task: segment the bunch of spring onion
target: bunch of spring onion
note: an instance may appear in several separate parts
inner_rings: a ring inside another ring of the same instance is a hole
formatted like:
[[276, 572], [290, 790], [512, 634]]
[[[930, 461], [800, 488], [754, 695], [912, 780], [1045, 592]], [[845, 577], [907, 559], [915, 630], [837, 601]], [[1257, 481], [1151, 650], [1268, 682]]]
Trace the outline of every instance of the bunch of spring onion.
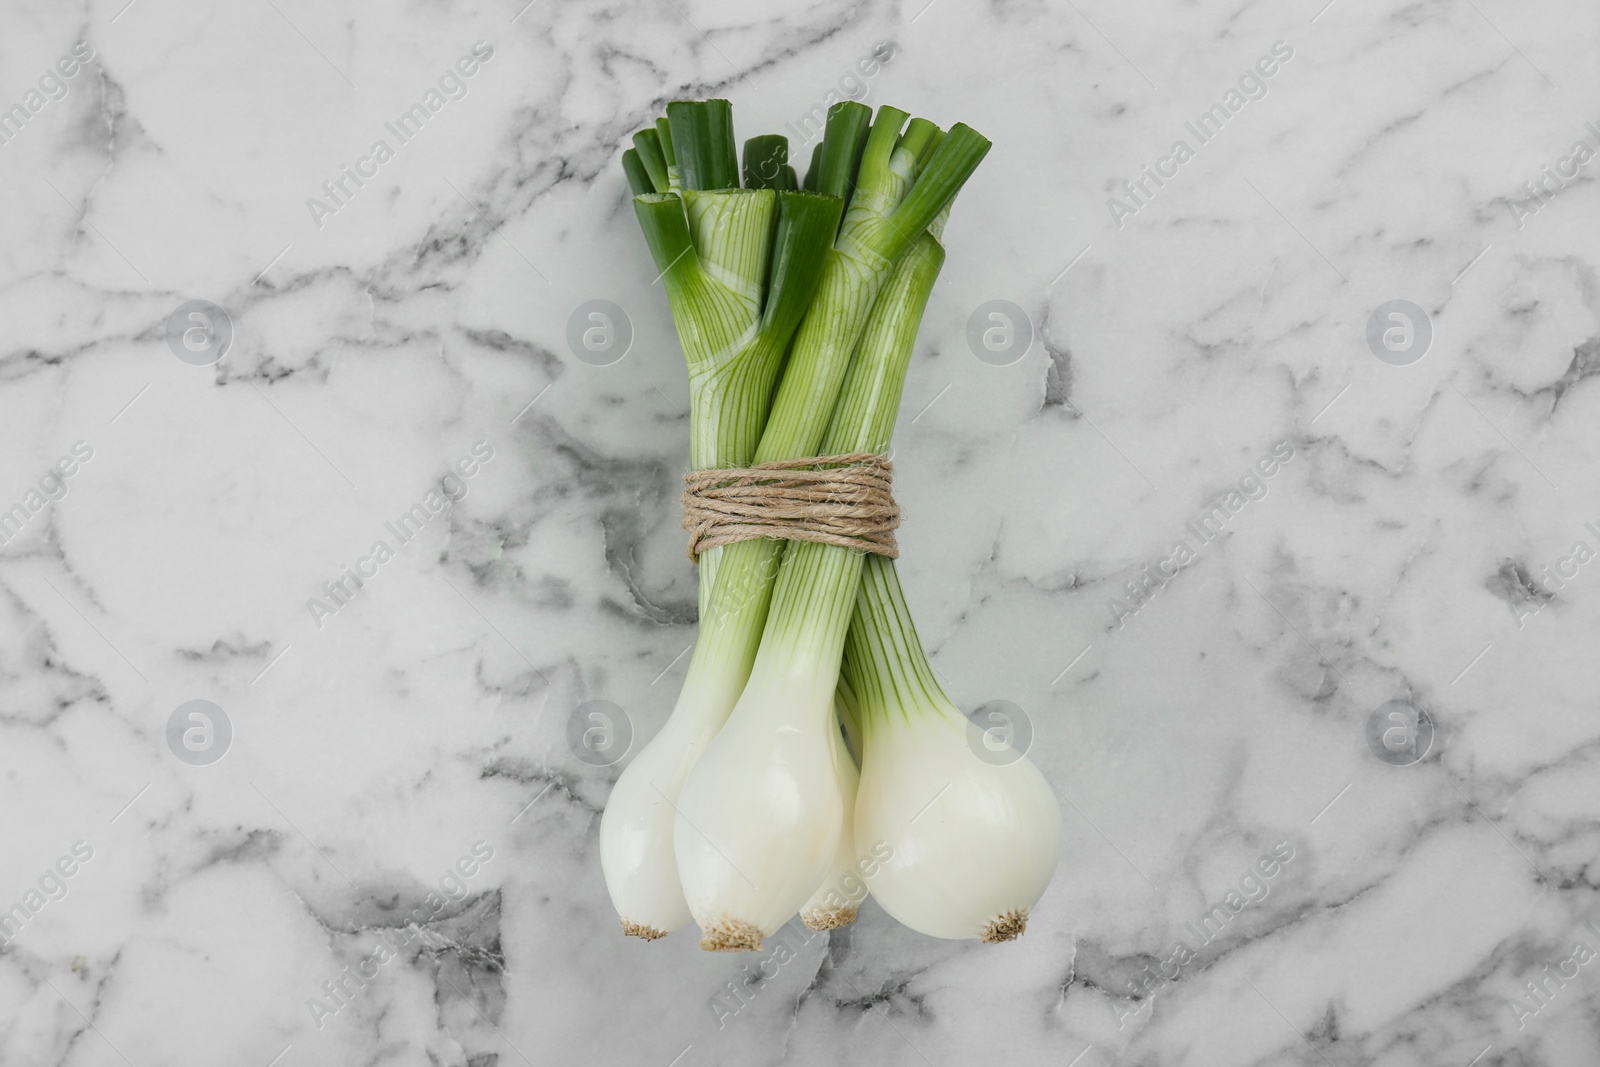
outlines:
[[[1059, 854], [1060, 816], [1049, 786], [1022, 754], [986, 761], [968, 741], [969, 724], [937, 685], [912, 625], [892, 560], [833, 545], [759, 537], [708, 550], [699, 557], [699, 635], [679, 698], [665, 726], [625, 769], [613, 790], [601, 824], [601, 857], [607, 886], [626, 933], [652, 940], [695, 920], [706, 950], [752, 950], [797, 913], [816, 929], [850, 923], [867, 890], [899, 921], [930, 936], [998, 941], [1016, 938], [1052, 875]], [[991, 146], [961, 123], [946, 131], [891, 107], [835, 104], [802, 184], [780, 136], [755, 137], [744, 144], [743, 186], [727, 101], [674, 102], [622, 158], [639, 221], [664, 286], [690, 375], [691, 465], [702, 470], [888, 449], [918, 328], [945, 255], [941, 239], [951, 202]]]

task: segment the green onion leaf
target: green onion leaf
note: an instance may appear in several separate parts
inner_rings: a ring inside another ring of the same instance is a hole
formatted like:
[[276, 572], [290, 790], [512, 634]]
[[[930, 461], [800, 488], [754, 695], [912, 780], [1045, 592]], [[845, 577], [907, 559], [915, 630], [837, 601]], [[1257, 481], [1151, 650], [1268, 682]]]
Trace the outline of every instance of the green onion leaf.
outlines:
[[894, 197], [895, 177], [889, 168], [895, 146], [908, 117], [907, 113], [884, 104], [879, 109], [861, 156], [856, 180], [858, 188], [869, 195], [869, 209], [876, 213], [884, 208], [881, 200]]
[[785, 346], [810, 306], [823, 272], [823, 266], [837, 230], [844, 205], [839, 198], [798, 191], [786, 191], [778, 194], [778, 216], [771, 269], [762, 316], [762, 332], [781, 339], [781, 346]]
[[667, 107], [673, 146], [681, 183], [685, 189], [700, 190], [733, 189], [739, 186], [738, 156], [733, 134], [731, 106], [727, 100], [673, 101]]
[[942, 130], [936, 129], [917, 157], [917, 174], [922, 173], [932, 156], [944, 139], [946, 133]]
[[940, 132], [938, 126], [925, 118], [912, 118], [897, 145], [896, 151], [906, 151], [913, 160], [920, 159], [936, 135]]
[[639, 160], [654, 186], [653, 192], [664, 193], [669, 192], [668, 181], [668, 174], [657, 133], [653, 128], [647, 128], [636, 133], [633, 138], [634, 148]]
[[636, 149], [629, 149], [624, 152], [622, 161], [624, 171], [633, 195], [650, 194], [657, 191]]
[[669, 169], [677, 165], [671, 133], [670, 122], [664, 117], [658, 117], [655, 121], [655, 126], [661, 149], [666, 165]]
[[846, 198], [853, 186], [860, 157], [861, 138], [870, 123], [871, 111], [865, 105], [854, 101], [842, 101], [829, 108], [823, 142], [819, 148], [822, 158], [817, 177], [817, 192]]
[[662, 278], [687, 279], [690, 274], [699, 272], [699, 262], [694, 253], [694, 247], [682, 201], [677, 194], [655, 193], [635, 196], [634, 203], [636, 214], [657, 270]]
[[788, 150], [788, 139], [781, 135], [761, 135], [747, 140], [744, 145], [743, 162], [744, 186], [749, 189], [782, 189], [784, 172], [787, 168]]
[[921, 232], [948, 205], [988, 152], [992, 143], [965, 124], [957, 123], [940, 142], [910, 191], [891, 216], [890, 221], [901, 234]]

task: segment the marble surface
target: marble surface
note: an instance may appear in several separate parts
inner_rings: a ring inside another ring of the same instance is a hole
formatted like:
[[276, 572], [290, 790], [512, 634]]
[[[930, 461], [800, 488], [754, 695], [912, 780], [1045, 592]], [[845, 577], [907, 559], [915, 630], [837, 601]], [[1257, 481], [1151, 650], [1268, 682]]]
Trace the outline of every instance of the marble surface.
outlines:
[[[14, 2], [0, 16], [0, 158], [0, 510], [0, 883], [0, 1063], [24, 1065], [675, 1064], [1586, 1065], [1600, 1061], [1600, 903], [1600, 562], [1600, 330], [1597, 9], [1577, 2], [1203, 3], [605, 3]], [[957, 205], [896, 436], [905, 582], [926, 643], [957, 702], [1013, 701], [1032, 723], [1032, 756], [1063, 794], [1065, 857], [1023, 940], [997, 947], [916, 937], [869, 904], [859, 925], [742, 959], [700, 953], [689, 931], [650, 945], [619, 937], [598, 870], [596, 827], [617, 769], [579, 761], [567, 738], [575, 709], [605, 699], [640, 743], [661, 726], [694, 636], [694, 581], [674, 512], [686, 452], [685, 373], [619, 175], [619, 145], [670, 97], [727, 95], [742, 134], [801, 127], [832, 90], [976, 126], [996, 147]], [[604, 367], [574, 357], [568, 317], [591, 299], [618, 304], [634, 330], [627, 356]], [[967, 320], [986, 300], [1012, 301], [1034, 324], [1031, 348], [1008, 366], [975, 358]], [[1401, 351], [1368, 345], [1369, 318], [1393, 299], [1415, 304], [1412, 321], [1381, 319]], [[233, 337], [213, 363], [221, 321], [189, 320], [190, 300], [223, 308]], [[883, 41], [893, 54], [870, 79], [851, 73]], [[390, 131], [421, 102], [428, 122]]]

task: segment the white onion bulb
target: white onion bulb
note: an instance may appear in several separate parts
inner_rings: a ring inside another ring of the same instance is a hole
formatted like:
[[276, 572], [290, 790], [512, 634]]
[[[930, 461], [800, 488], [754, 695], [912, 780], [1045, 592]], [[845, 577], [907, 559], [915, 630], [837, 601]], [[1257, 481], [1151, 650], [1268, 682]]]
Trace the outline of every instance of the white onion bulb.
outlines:
[[1046, 780], [1022, 754], [1001, 766], [981, 758], [968, 743], [969, 722], [946, 702], [935, 698], [912, 707], [880, 709], [862, 719], [864, 747], [855, 818], [855, 842], [887, 842], [893, 856], [879, 864], [871, 883], [872, 894], [889, 914], [905, 925], [930, 936], [953, 939], [977, 938], [987, 942], [1012, 940], [1023, 931], [1029, 911], [1046, 889], [1059, 859], [1062, 826], [1059, 807]]
[[609, 796], [600, 825], [600, 856], [607, 887], [625, 933], [652, 941], [687, 923], [691, 916], [680, 885], [672, 839], [674, 805], [682, 784], [713, 731], [697, 730], [675, 718], [626, 767]]
[[858, 870], [853, 828], [855, 801], [859, 779], [859, 773], [837, 725], [830, 722], [830, 732], [833, 736], [839, 772], [836, 779], [841, 805], [840, 835], [828, 874], [798, 911], [804, 925], [813, 930], [828, 930], [853, 923], [857, 917], [858, 905], [865, 895], [865, 887]]
[[626, 933], [653, 941], [688, 923], [691, 917], [680, 883], [672, 836], [676, 807], [685, 780], [725, 720], [743, 684], [742, 676], [715, 664], [703, 671], [698, 662], [692, 664], [669, 721], [624, 769], [607, 802], [600, 825], [600, 858], [608, 891]]
[[785, 670], [759, 660], [728, 721], [691, 771], [679, 800], [674, 837], [679, 874], [688, 907], [702, 930], [701, 947], [712, 951], [755, 950], [793, 916], [827, 874], [837, 843], [843, 816], [837, 781], [839, 754], [828, 734], [836, 677], [818, 679], [815, 673]]

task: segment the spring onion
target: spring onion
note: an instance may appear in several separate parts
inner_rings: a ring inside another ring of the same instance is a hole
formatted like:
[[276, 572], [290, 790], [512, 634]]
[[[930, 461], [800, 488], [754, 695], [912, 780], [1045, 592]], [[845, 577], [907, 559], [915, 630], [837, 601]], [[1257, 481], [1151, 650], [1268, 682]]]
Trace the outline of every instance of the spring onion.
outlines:
[[[717, 111], [727, 102], [669, 105], [671, 121], [636, 134], [634, 150], [624, 155], [624, 170], [636, 190], [635, 209], [663, 283], [689, 370], [691, 417], [690, 463], [698, 469], [742, 466], [750, 461], [763, 428], [780, 361], [813, 295], [842, 213], [841, 198], [789, 191], [700, 188], [703, 183], [725, 181], [732, 159], [731, 124], [696, 112]], [[686, 773], [721, 721], [677, 713], [626, 769], [614, 789], [600, 826], [601, 860], [611, 898], [626, 932], [652, 940], [689, 921], [690, 914], [679, 884], [672, 842], [673, 803]], [[700, 611], [705, 618], [722, 548], [713, 548], [700, 559]], [[687, 167], [677, 165], [674, 143], [682, 147]]]
[[[765, 539], [732, 544], [701, 557], [700, 632], [678, 700], [667, 725], [621, 775], [601, 824], [601, 853], [608, 886], [626, 932], [649, 938], [663, 936], [690, 917], [673, 862], [673, 822], [684, 778], [733, 708], [753, 664], [783, 543]], [[878, 288], [911, 242], [948, 203], [982, 157], [989, 143], [965, 127], [957, 127], [942, 155], [928, 159], [925, 173], [902, 199], [927, 140], [895, 159], [895, 148], [906, 114], [884, 107], [875, 126], [877, 140], [863, 148], [856, 187], [874, 190], [870, 205], [853, 203], [822, 262], [821, 275], [797, 333], [769, 418], [750, 462], [803, 458], [815, 453]], [[691, 108], [669, 105], [671, 140], [685, 199], [692, 201], [700, 175], [724, 181], [732, 165], [731, 125], [719, 120], [690, 121]], [[659, 193], [636, 195], [635, 205], [663, 279], [694, 270], [675, 217]], [[846, 102], [831, 109], [829, 123], [851, 132], [835, 138], [854, 161], [865, 107]], [[705, 405], [691, 411], [692, 439], [716, 435], [729, 410]], [[753, 419], [761, 392], [753, 387], [741, 409]], [[691, 405], [695, 404], [694, 359], [684, 341], [691, 366]], [[725, 322], [721, 312], [700, 315], [714, 325]], [[835, 204], [842, 198], [825, 191], [818, 195]], [[735, 466], [732, 461], [699, 464], [708, 467]], [[725, 293], [715, 292], [724, 307], [733, 303]], [[779, 199], [804, 197], [800, 192], [783, 192]], [[672, 302], [675, 280], [667, 288]]]
[[[680, 877], [688, 904], [702, 931], [702, 948], [751, 951], [793, 916], [825, 881], [838, 845], [843, 814], [838, 778], [842, 771], [833, 709], [842, 652], [860, 581], [863, 552], [832, 545], [791, 541], [786, 548], [754, 666], [729, 718], [691, 772], [680, 797], [675, 837]], [[935, 236], [924, 232], [911, 253], [897, 263], [872, 310], [820, 454], [887, 451], [918, 326], [945, 254]], [[855, 197], [858, 202], [873, 192], [864, 182]]]
[[[665, 726], [618, 778], [601, 824], [601, 856], [609, 891], [627, 933], [655, 939], [694, 918], [705, 949], [752, 950], [794, 914], [818, 930], [852, 922], [868, 888], [892, 916], [929, 936], [1004, 941], [1020, 934], [1059, 860], [1060, 814], [1048, 784], [1023, 754], [1008, 750], [984, 759], [969, 741], [971, 727], [939, 687], [920, 647], [892, 560], [838, 545], [760, 538], [711, 549], [700, 556], [700, 632], [679, 698]], [[951, 201], [989, 149], [985, 139], [960, 123], [947, 131], [893, 108], [838, 103], [800, 183], [782, 137], [751, 137], [737, 159], [727, 101], [669, 103], [667, 117], [639, 132], [622, 160], [637, 215], [664, 285], [691, 376], [691, 464], [705, 470], [888, 448], [916, 333], [944, 258], [942, 231]]]
[[871, 893], [890, 915], [915, 930], [936, 937], [1006, 941], [1017, 937], [1055, 870], [1060, 851], [1061, 815], [1050, 786], [1026, 755], [985, 738], [985, 759], [971, 741], [974, 728], [945, 695], [928, 664], [907, 608], [893, 561], [875, 556], [866, 561], [846, 648], [843, 672], [855, 702], [862, 763], [855, 808], [856, 841], [891, 841], [894, 855], [877, 867]]

